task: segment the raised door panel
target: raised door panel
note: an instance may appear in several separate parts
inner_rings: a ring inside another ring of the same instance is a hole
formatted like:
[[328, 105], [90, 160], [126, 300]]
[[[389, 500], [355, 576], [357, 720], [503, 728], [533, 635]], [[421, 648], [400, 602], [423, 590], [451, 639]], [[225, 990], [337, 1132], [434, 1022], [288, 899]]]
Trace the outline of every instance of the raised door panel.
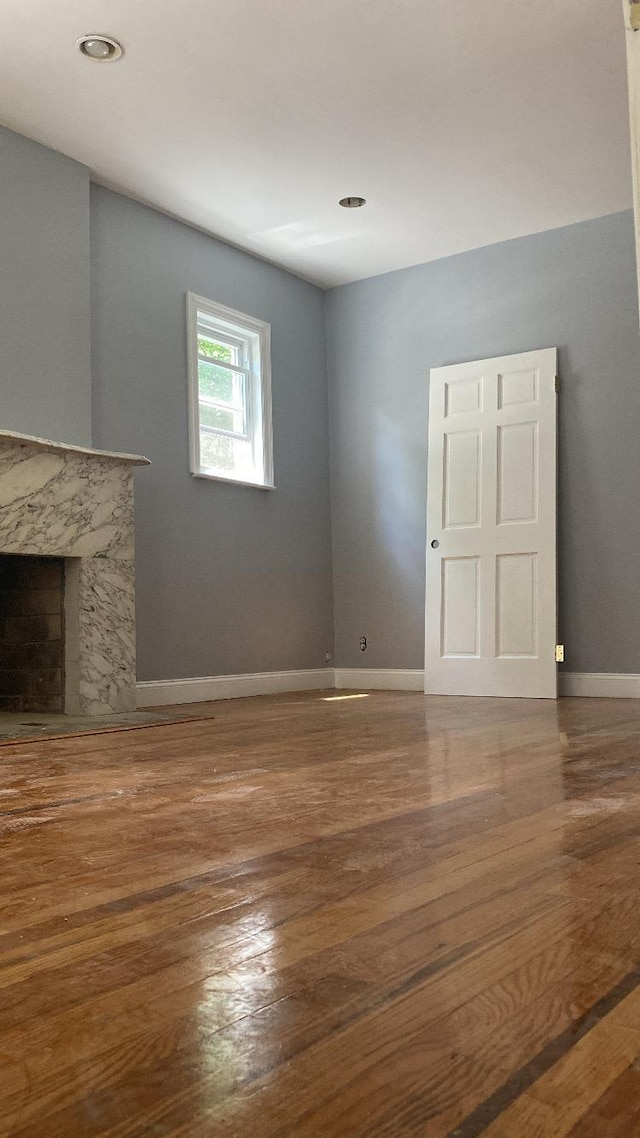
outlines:
[[478, 412], [482, 411], [482, 377], [459, 380], [445, 383], [444, 391], [445, 397], [445, 418], [451, 418], [463, 414]]
[[537, 657], [537, 558], [535, 553], [515, 554], [499, 555], [496, 560], [496, 655], [502, 658]]
[[498, 374], [498, 408], [501, 410], [506, 408], [528, 404], [537, 404], [539, 396], [539, 371], [536, 367], [519, 370], [502, 372]]
[[480, 650], [479, 603], [480, 567], [479, 558], [473, 557], [443, 559], [442, 564], [442, 593], [441, 655], [445, 657], [478, 657]]
[[499, 525], [518, 523], [529, 523], [537, 521], [538, 505], [538, 422], [498, 425], [498, 488], [497, 521]]
[[481, 432], [476, 430], [446, 433], [444, 444], [443, 499], [443, 529], [468, 527], [477, 527], [481, 524], [480, 511], [481, 452]]

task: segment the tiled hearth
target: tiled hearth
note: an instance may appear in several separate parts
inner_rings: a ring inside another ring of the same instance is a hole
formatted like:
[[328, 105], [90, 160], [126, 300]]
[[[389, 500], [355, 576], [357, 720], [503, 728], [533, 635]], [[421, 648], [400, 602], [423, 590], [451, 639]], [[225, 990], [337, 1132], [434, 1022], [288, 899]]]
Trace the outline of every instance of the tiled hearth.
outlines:
[[[135, 707], [135, 636], [133, 510], [133, 466], [148, 463], [144, 457], [74, 447], [7, 432], [0, 432], [0, 563], [0, 638], [0, 710], [64, 711], [72, 716], [131, 712]], [[57, 616], [61, 616], [62, 645], [54, 636]], [[38, 585], [46, 577], [53, 587]], [[1, 555], [22, 555], [19, 560]]]

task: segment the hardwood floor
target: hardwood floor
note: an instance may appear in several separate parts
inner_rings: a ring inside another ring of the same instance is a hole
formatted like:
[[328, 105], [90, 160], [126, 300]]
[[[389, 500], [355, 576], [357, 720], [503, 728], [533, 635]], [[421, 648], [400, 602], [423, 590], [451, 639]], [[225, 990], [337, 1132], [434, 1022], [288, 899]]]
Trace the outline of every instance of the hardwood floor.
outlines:
[[198, 721], [0, 747], [0, 872], [0, 1134], [20, 1138], [179, 1136], [193, 1138], [558, 1138], [634, 1138], [640, 1126], [640, 703], [608, 700], [520, 701], [428, 698], [412, 693], [373, 693], [364, 699], [324, 700], [337, 693], [309, 693], [194, 706]]

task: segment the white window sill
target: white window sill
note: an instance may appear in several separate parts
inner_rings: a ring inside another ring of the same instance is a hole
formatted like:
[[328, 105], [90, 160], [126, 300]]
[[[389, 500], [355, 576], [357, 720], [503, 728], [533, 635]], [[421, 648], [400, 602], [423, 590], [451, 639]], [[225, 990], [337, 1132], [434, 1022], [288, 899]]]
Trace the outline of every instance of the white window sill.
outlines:
[[275, 484], [269, 484], [253, 482], [245, 480], [236, 479], [222, 475], [200, 471], [196, 472], [192, 470], [191, 474], [193, 478], [199, 478], [208, 480], [219, 481], [235, 485], [242, 486], [264, 490], [276, 490]]

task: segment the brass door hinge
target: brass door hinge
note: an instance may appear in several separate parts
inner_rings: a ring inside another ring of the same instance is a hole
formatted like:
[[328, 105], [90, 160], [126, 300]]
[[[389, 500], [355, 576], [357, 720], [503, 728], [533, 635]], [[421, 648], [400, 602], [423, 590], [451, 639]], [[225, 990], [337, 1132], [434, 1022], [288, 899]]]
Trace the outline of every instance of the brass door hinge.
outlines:
[[556, 394], [560, 392], [560, 380], [558, 376], [555, 376], [555, 390]]
[[555, 659], [556, 663], [560, 663], [564, 662], [565, 648], [564, 644], [557, 644], [555, 647]]
[[633, 31], [637, 31], [640, 30], [640, 0], [629, 0], [630, 18], [630, 24]]

